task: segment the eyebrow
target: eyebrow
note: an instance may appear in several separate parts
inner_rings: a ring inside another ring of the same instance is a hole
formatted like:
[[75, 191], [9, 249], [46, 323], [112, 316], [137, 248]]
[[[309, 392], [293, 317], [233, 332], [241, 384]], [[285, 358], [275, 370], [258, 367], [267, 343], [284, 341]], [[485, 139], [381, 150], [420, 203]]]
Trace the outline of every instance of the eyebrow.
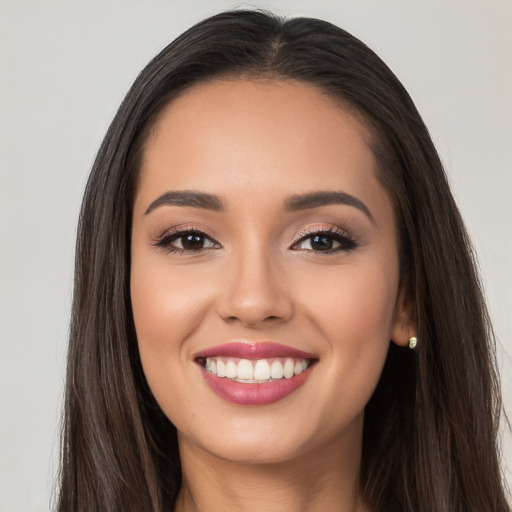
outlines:
[[292, 212], [305, 209], [321, 207], [322, 206], [334, 204], [341, 204], [355, 207], [365, 214], [373, 224], [375, 224], [375, 220], [369, 208], [359, 199], [347, 193], [339, 191], [319, 191], [315, 192], [292, 196], [285, 201], [283, 208], [285, 212]]
[[[316, 191], [316, 192], [294, 195], [285, 200], [283, 207], [284, 212], [292, 212], [335, 204], [339, 204], [351, 206], [357, 208], [367, 216], [371, 222], [375, 224], [375, 220], [368, 207], [359, 199], [347, 193], [339, 191]], [[191, 191], [170, 191], [163, 194], [150, 204], [145, 212], [145, 216], [159, 207], [164, 205], [199, 208], [218, 212], [226, 210], [221, 199], [217, 196], [212, 194], [189, 190]]]
[[215, 211], [224, 211], [224, 207], [222, 202], [218, 196], [206, 193], [193, 191], [170, 191], [165, 193], [150, 204], [145, 212], [145, 216], [158, 207], [165, 205], [200, 208]]

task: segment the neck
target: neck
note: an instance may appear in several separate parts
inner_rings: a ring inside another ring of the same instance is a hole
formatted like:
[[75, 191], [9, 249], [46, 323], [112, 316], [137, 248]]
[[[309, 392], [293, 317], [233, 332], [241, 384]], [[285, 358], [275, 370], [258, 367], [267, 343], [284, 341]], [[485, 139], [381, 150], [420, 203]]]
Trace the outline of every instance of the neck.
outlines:
[[315, 512], [319, 511], [356, 512], [369, 512], [359, 491], [359, 473], [361, 457], [361, 441], [349, 443], [340, 440], [316, 448], [310, 452], [304, 453], [294, 459], [280, 462], [251, 464], [227, 461], [207, 452], [179, 436], [180, 454], [182, 465], [182, 485], [175, 508], [175, 512], [223, 512], [227, 510], [236, 510], [240, 512], [260, 512], [272, 510], [283, 512]]

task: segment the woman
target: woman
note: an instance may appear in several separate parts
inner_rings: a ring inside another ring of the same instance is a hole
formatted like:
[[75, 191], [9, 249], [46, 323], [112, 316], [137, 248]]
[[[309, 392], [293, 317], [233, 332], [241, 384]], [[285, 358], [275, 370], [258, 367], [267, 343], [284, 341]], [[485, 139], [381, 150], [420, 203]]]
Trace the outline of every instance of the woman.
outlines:
[[398, 80], [371, 50], [346, 32], [323, 21], [299, 18], [286, 21], [257, 10], [221, 13], [198, 24], [170, 44], [142, 71], [122, 104], [101, 147], [85, 193], [79, 227], [72, 326], [70, 340], [59, 510], [191, 510], [509, 511], [501, 482], [496, 443], [500, 404], [491, 331], [467, 236], [450, 192], [442, 166], [419, 114]]

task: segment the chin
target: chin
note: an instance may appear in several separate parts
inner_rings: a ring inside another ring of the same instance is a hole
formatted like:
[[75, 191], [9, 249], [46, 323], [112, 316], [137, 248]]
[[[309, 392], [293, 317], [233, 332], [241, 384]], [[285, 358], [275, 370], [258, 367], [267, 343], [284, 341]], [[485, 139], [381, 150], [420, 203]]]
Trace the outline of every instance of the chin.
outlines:
[[340, 448], [340, 452], [348, 453], [341, 446], [349, 446], [351, 451], [355, 445], [360, 445], [364, 413], [362, 412], [354, 418], [343, 421], [341, 426], [327, 421], [312, 421], [310, 417], [295, 418], [290, 414], [285, 422], [286, 414], [275, 418], [265, 417], [260, 411], [260, 417], [254, 416], [253, 418], [241, 417], [235, 418], [231, 421], [210, 422], [208, 431], [184, 432], [179, 430], [180, 446], [193, 446], [195, 450], [207, 453], [213, 457], [227, 462], [245, 465], [258, 464], [279, 464], [293, 461], [301, 457], [313, 457], [321, 453], [326, 449], [331, 452]]

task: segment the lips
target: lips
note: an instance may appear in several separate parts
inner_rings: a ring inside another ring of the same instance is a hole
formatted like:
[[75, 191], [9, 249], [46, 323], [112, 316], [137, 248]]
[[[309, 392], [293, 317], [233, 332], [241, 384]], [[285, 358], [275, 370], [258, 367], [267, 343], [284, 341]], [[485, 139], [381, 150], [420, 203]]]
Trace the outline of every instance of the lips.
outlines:
[[276, 357], [286, 357], [310, 359], [314, 359], [318, 358], [315, 354], [304, 352], [288, 346], [272, 342], [264, 342], [254, 343], [243, 341], [237, 341], [223, 344], [210, 348], [197, 354], [195, 359], [219, 356], [235, 357], [249, 359], [262, 359]]
[[307, 380], [318, 358], [315, 354], [304, 352], [288, 346], [271, 342], [252, 343], [243, 341], [221, 344], [196, 354], [195, 360], [200, 366], [206, 382], [216, 394], [225, 400], [238, 405], [264, 405], [276, 402], [286, 397], [301, 387]]

